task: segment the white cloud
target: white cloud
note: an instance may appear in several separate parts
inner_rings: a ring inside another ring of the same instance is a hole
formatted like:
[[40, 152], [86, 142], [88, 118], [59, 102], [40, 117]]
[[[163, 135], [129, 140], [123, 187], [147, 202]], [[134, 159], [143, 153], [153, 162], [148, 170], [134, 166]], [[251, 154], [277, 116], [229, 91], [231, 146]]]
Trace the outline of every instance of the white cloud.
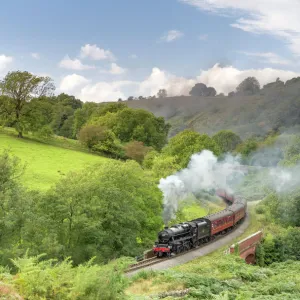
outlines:
[[136, 90], [137, 83], [133, 81], [118, 81], [106, 82], [104, 81], [93, 83], [84, 77], [76, 74], [71, 74], [73, 75], [68, 75], [63, 78], [60, 83], [59, 91], [69, 93], [74, 95], [83, 101], [88, 102], [86, 101], [99, 102], [116, 101], [120, 98], [125, 99], [125, 95], [122, 89], [128, 89], [132, 91]]
[[80, 90], [83, 87], [89, 83], [89, 80], [86, 78], [82, 76], [75, 74], [71, 74], [73, 75], [68, 75], [63, 78], [60, 83], [59, 89], [60, 91], [69, 93], [73, 94], [77, 94]]
[[161, 37], [161, 40], [167, 42], [171, 42], [176, 40], [184, 36], [183, 32], [176, 30], [171, 30], [166, 33], [166, 34]]
[[207, 41], [208, 35], [209, 34], [203, 34], [198, 36], [199, 40], [205, 41], [206, 39]]
[[81, 52], [80, 54], [81, 58], [89, 58], [95, 60], [115, 60], [115, 56], [113, 54], [110, 50], [105, 50], [100, 48], [95, 45], [86, 44], [86, 45], [81, 47]]
[[224, 93], [226, 94], [234, 90], [238, 85], [241, 82], [248, 77], [256, 77], [260, 84], [264, 85], [270, 82], [274, 82], [278, 76], [283, 82], [294, 77], [300, 76], [300, 73], [270, 68], [258, 69], [253, 69], [241, 70], [237, 69], [232, 66], [225, 67], [221, 67], [218, 63], [211, 68], [205, 71], [202, 71], [200, 75], [197, 77], [197, 81], [213, 87], [217, 90], [218, 93]]
[[129, 86], [136, 85], [136, 83], [131, 81], [117, 81], [113, 82], [99, 82], [95, 84], [91, 84], [86, 86], [82, 88], [78, 96], [82, 101], [105, 102], [112, 101], [116, 101], [120, 98], [125, 99], [125, 94], [121, 91], [123, 87]]
[[179, 0], [180, 2], [188, 4], [198, 8], [198, 9], [222, 15], [226, 14], [230, 14], [237, 18], [235, 22], [231, 26], [245, 31], [260, 34], [266, 34], [275, 36], [280, 38], [286, 42], [292, 52], [296, 55], [300, 55], [300, 20], [299, 16], [300, 8], [300, 0], [253, 0], [249, 1], [227, 0]]
[[232, 66], [222, 67], [218, 64], [209, 69], [201, 71], [199, 76], [190, 79], [182, 77], [176, 76], [166, 71], [157, 68], [153, 68], [150, 75], [142, 81], [112, 81], [108, 82], [104, 81], [92, 83], [84, 77], [76, 74], [69, 75], [63, 78], [60, 85], [60, 91], [67, 92], [72, 94], [84, 101], [104, 102], [109, 101], [115, 101], [119, 98], [125, 99], [129, 96], [148, 96], [156, 95], [159, 89], [166, 89], [169, 96], [188, 95], [190, 90], [196, 83], [201, 82], [216, 89], [218, 93], [228, 93], [236, 89], [239, 83], [249, 76], [253, 76], [257, 78], [261, 85], [275, 81], [278, 77], [284, 81], [300, 75], [299, 73], [270, 68], [240, 70]]
[[38, 53], [31, 53], [31, 57], [38, 60], [40, 59], [40, 54]]
[[269, 52], [263, 53], [242, 52], [241, 52], [243, 54], [254, 57], [258, 58], [260, 62], [272, 64], [279, 65], [288, 65], [292, 64], [292, 61], [285, 59], [281, 57], [274, 53]]
[[82, 63], [79, 59], [74, 59], [72, 60], [67, 54], [64, 59], [60, 61], [59, 66], [61, 68], [63, 68], [73, 70], [86, 70], [93, 69], [96, 67], [94, 66], [86, 65]]
[[4, 55], [3, 53], [1, 56], [0, 54], [0, 73], [1, 73], [7, 69], [9, 65], [13, 62], [13, 57]]
[[218, 93], [223, 93], [227, 94], [230, 92], [235, 90], [239, 83], [243, 81], [246, 78], [252, 76], [256, 77], [262, 86], [270, 82], [274, 82], [278, 77], [282, 80], [285, 81], [294, 77], [300, 76], [300, 73], [270, 68], [258, 69], [252, 69], [240, 70], [232, 66], [222, 67], [216, 63], [213, 67], [207, 70], [202, 70], [199, 76], [190, 79], [176, 76], [158, 68], [153, 68], [151, 75], [140, 83], [138, 94], [145, 95], [155, 95], [159, 89], [165, 88], [167, 91], [169, 96], [184, 95], [189, 95], [189, 92], [196, 83], [201, 82], [216, 89]]
[[129, 57], [133, 59], [137, 59], [139, 57], [135, 54], [131, 54]]
[[152, 96], [157, 94], [158, 90], [163, 88], [167, 90], [169, 96], [182, 95], [187, 95], [191, 88], [195, 84], [195, 80], [191, 79], [187, 79], [183, 77], [178, 77], [166, 71], [161, 70], [158, 68], [153, 68], [150, 76], [140, 83], [138, 93], [139, 95], [148, 96]]
[[127, 70], [119, 66], [115, 63], [112, 63], [110, 69], [108, 70], [100, 70], [100, 73], [116, 75], [120, 75], [125, 73], [126, 71]]

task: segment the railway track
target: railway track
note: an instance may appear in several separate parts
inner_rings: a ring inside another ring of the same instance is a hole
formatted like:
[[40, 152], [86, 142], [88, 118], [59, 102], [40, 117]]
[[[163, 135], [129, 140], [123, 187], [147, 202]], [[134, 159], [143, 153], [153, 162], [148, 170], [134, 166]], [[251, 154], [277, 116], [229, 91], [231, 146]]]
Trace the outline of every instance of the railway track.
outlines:
[[173, 259], [187, 254], [194, 251], [201, 249], [201, 247], [203, 247], [213, 243], [218, 240], [221, 239], [227, 235], [231, 233], [241, 226], [244, 222], [249, 216], [247, 215], [243, 220], [243, 221], [236, 226], [234, 230], [227, 231], [226, 233], [218, 236], [213, 239], [212, 240], [197, 247], [181, 253], [175, 255], [167, 258], [159, 258], [155, 257], [143, 260], [132, 265], [124, 272], [126, 273], [130, 273], [137, 270], [142, 269], [149, 266], [160, 263], [164, 261]]
[[159, 263], [168, 259], [170, 258], [163, 258], [151, 257], [153, 258], [146, 259], [136, 263], [130, 266], [131, 267], [124, 272], [128, 273], [148, 266], [158, 263]]

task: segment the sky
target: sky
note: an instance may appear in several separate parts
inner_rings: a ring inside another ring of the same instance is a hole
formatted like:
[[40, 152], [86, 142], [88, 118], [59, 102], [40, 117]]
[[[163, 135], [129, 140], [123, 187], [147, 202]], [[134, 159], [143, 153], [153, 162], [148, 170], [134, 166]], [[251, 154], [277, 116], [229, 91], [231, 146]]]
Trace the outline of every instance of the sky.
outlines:
[[13, 0], [2, 3], [0, 13], [1, 42], [0, 47], [0, 78], [4, 77], [9, 71], [24, 70], [43, 76], [50, 76], [54, 80], [57, 94], [63, 92], [74, 95], [84, 101], [115, 101], [120, 98], [125, 99], [131, 96], [154, 96], [160, 88], [166, 88], [169, 95], [188, 95], [192, 86], [199, 81], [214, 87], [218, 93], [227, 93], [235, 89], [242, 80], [249, 76], [255, 76], [262, 85], [275, 80], [279, 77], [284, 81], [300, 75], [300, 0], [294, 0], [112, 0], [51, 0], [47, 1], [33, 0]]

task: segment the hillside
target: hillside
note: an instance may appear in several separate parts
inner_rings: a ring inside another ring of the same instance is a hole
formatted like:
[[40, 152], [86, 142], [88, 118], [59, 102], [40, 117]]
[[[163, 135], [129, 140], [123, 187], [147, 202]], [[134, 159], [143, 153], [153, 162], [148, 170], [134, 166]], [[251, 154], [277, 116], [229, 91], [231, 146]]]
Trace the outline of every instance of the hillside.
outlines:
[[106, 158], [79, 151], [63, 148], [46, 144], [28, 139], [20, 139], [13, 135], [0, 132], [0, 153], [4, 150], [9, 150], [14, 155], [21, 159], [21, 162], [26, 165], [25, 171], [23, 175], [22, 181], [27, 188], [31, 189], [46, 190], [52, 185], [69, 172], [79, 170], [89, 165], [103, 162], [108, 158]]
[[165, 117], [172, 126], [170, 133], [171, 136], [186, 128], [190, 128], [200, 132], [212, 134], [225, 128], [234, 131], [244, 138], [253, 134], [263, 134], [273, 129], [280, 129], [282, 132], [291, 127], [300, 123], [300, 78], [296, 78], [284, 83], [270, 83], [260, 90], [259, 94], [252, 96], [237, 96], [229, 97], [225, 96], [209, 97], [191, 97], [185, 96], [173, 97], [169, 97], [161, 99], [145, 99], [137, 101], [127, 101], [129, 107], [147, 109], [156, 115]]

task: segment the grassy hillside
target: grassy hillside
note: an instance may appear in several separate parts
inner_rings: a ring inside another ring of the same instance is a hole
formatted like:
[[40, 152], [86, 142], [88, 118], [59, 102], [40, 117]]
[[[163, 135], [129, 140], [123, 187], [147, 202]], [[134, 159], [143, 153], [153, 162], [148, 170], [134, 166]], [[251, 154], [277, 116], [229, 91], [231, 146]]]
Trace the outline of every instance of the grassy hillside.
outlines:
[[[46, 190], [68, 172], [82, 169], [89, 165], [102, 162], [108, 158], [106, 158], [76, 150], [67, 149], [51, 145], [46, 144], [26, 138], [24, 139], [19, 139], [14, 135], [0, 132], [0, 151], [7, 149], [14, 155], [20, 158], [22, 162], [26, 164], [26, 168], [22, 180], [25, 186], [32, 189]], [[54, 144], [59, 144], [59, 141], [54, 141]]]
[[186, 96], [170, 97], [162, 99], [148, 99], [127, 102], [128, 106], [135, 108], [141, 108], [149, 110], [159, 116], [164, 116], [172, 126], [170, 134], [171, 136], [186, 128], [190, 128], [200, 132], [212, 134], [225, 128], [234, 131], [244, 138], [253, 134], [262, 134], [272, 129], [277, 128], [284, 130], [295, 125], [300, 124], [300, 77], [287, 82], [285, 85], [271, 84], [261, 90], [259, 94], [253, 96], [215, 97], [190, 97]]

